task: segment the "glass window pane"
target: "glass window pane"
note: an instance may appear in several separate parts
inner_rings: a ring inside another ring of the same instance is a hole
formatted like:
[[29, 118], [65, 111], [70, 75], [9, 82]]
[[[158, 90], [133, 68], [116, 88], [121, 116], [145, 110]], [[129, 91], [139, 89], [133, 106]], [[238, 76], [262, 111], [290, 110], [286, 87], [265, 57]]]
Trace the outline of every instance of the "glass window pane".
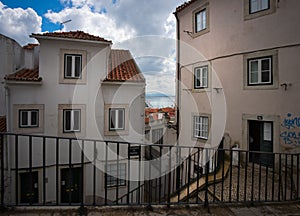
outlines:
[[76, 56], [75, 59], [75, 77], [80, 77], [81, 75], [81, 56]]
[[261, 80], [262, 79], [261, 81], [264, 82], [270, 82], [271, 81], [270, 78], [270, 73], [268, 72], [262, 72]]
[[205, 10], [203, 11], [202, 12], [202, 29], [206, 29], [206, 10]]
[[110, 109], [110, 129], [115, 129], [116, 117], [116, 110], [112, 109]]
[[23, 126], [27, 126], [28, 124], [28, 111], [21, 111], [21, 125]]
[[65, 76], [67, 77], [71, 77], [72, 75], [72, 56], [68, 55], [66, 55], [65, 60]]
[[118, 128], [120, 129], [124, 129], [124, 109], [119, 109], [118, 112], [119, 110], [118, 117]]
[[262, 71], [269, 70], [270, 70], [270, 59], [263, 59], [261, 64], [262, 70]]
[[74, 112], [73, 116], [74, 114], [74, 124], [73, 122], [74, 126], [73, 130], [76, 131], [80, 131], [80, 110], [76, 110], [72, 111]]
[[37, 126], [38, 124], [38, 111], [31, 111], [31, 125], [33, 126]]
[[254, 60], [250, 61], [250, 71], [253, 72], [257, 72], [258, 70], [258, 61], [257, 60]]
[[261, 10], [264, 10], [269, 8], [269, 0], [261, 0]]
[[64, 130], [66, 131], [70, 131], [71, 129], [71, 111], [69, 110], [65, 110], [64, 113]]
[[250, 83], [258, 83], [258, 73], [254, 72], [256, 73], [250, 73]]
[[196, 29], [195, 28], [196, 32], [198, 32], [206, 28], [206, 9], [205, 9], [201, 11], [197, 13], [196, 13], [195, 17]]

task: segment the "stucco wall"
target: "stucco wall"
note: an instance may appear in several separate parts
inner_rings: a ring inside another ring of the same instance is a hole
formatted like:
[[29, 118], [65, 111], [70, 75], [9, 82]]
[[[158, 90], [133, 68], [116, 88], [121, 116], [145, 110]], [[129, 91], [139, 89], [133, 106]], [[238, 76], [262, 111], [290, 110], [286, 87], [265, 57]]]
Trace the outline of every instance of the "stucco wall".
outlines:
[[[180, 71], [184, 86], [180, 89], [181, 101], [180, 108], [181, 120], [181, 145], [191, 141], [192, 131], [191, 115], [193, 112], [204, 113], [211, 113], [209, 101], [221, 102], [221, 97], [226, 99], [227, 108], [226, 112], [227, 116], [225, 129], [224, 133], [228, 133], [231, 138], [231, 146], [235, 142], [239, 144], [241, 148], [248, 149], [247, 120], [257, 120], [257, 116], [262, 116], [264, 121], [273, 121], [273, 152], [285, 151], [294, 152], [300, 150], [299, 143], [300, 138], [298, 121], [300, 115], [299, 111], [300, 103], [297, 95], [300, 90], [299, 62], [300, 48], [300, 30], [297, 23], [300, 18], [298, 11], [300, 2], [295, 0], [276, 2], [275, 13], [248, 20], [245, 19], [244, 8], [246, 1], [236, 0], [227, 0], [223, 1], [213, 0], [199, 0], [192, 4], [182, 11], [178, 13], [180, 34], [179, 61], [181, 65]], [[272, 89], [245, 89], [244, 60], [244, 56], [260, 50], [269, 51], [275, 50], [278, 54], [278, 86]], [[209, 1], [209, 32], [197, 37], [187, 34], [184, 30], [193, 31], [193, 11]], [[211, 84], [205, 92], [194, 92], [193, 87], [193, 68], [206, 62], [212, 70], [209, 76]], [[192, 100], [195, 100], [197, 105], [191, 108]], [[218, 94], [215, 88], [222, 88]], [[287, 89], [282, 85], [287, 83]], [[188, 100], [187, 95], [192, 95]]]

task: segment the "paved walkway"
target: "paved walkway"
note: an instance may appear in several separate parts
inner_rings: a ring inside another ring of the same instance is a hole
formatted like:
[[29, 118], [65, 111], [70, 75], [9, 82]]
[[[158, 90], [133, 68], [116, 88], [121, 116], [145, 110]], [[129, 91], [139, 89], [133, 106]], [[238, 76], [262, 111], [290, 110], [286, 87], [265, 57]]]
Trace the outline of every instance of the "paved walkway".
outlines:
[[[223, 206], [211, 205], [210, 208], [210, 213], [208, 213], [207, 208], [203, 208], [203, 205], [193, 206], [188, 207], [184, 206], [180, 206], [172, 207], [168, 208], [164, 206], [157, 206], [150, 210], [144, 207], [87, 207], [85, 210], [83, 215], [92, 216], [102, 215], [107, 216], [122, 216], [127, 215], [140, 216], [157, 216], [161, 215], [168, 216], [195, 216], [202, 215], [231, 216], [261, 216], [265, 215], [286, 216], [300, 216], [300, 202], [296, 203], [282, 204], [257, 205], [253, 207], [249, 207], [234, 205], [227, 205]], [[15, 216], [13, 215], [49, 216], [58, 216], [62, 215], [67, 216], [80, 215], [78, 208], [72, 207], [19, 207], [4, 212], [0, 212], [0, 215], [8, 215]]]

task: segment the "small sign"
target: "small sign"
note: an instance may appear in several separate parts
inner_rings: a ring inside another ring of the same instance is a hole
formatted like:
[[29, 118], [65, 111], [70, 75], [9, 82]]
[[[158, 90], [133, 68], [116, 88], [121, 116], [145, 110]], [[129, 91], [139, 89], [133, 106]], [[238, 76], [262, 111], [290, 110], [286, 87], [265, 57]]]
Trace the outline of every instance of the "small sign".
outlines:
[[130, 146], [129, 153], [129, 157], [132, 156], [139, 156], [140, 154], [140, 146], [132, 146], [131, 148]]

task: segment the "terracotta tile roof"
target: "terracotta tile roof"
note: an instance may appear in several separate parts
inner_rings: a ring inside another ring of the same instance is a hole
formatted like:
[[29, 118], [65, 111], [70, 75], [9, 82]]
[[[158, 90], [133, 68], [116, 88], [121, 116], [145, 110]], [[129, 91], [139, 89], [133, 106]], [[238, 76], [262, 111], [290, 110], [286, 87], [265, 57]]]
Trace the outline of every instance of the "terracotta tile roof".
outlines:
[[31, 50], [35, 48], [33, 47], [39, 46], [39, 44], [32, 44], [30, 43], [22, 47], [25, 49]]
[[86, 33], [82, 31], [72, 31], [68, 32], [52, 32], [40, 34], [32, 34], [31, 37], [48, 37], [61, 38], [74, 39], [83, 40], [98, 41], [111, 43], [111, 41], [98, 36], [96, 36]]
[[4, 116], [0, 116], [0, 132], [6, 132], [7, 128], [6, 130], [6, 117]]
[[6, 75], [4, 78], [5, 80], [16, 81], [32, 81], [37, 82], [42, 81], [42, 77], [39, 77], [39, 72], [38, 68], [34, 69], [23, 69], [13, 74]]
[[105, 80], [106, 81], [115, 81], [122, 82], [126, 81], [137, 82], [144, 82], [144, 78], [138, 67], [129, 50], [111, 50], [111, 55], [110, 59], [109, 72]]
[[191, 0], [187, 2], [185, 2], [181, 5], [177, 7], [176, 6], [176, 11], [173, 13], [177, 13], [183, 10], [187, 7], [193, 3], [197, 1], [198, 0]]

